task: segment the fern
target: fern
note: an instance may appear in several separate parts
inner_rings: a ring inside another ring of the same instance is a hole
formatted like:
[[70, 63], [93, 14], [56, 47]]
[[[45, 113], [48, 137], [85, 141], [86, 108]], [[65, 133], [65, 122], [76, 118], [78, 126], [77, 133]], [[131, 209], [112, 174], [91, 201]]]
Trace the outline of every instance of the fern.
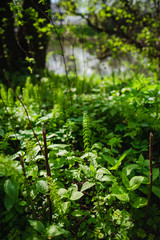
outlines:
[[53, 206], [55, 212], [58, 213], [59, 217], [61, 218], [64, 214], [62, 207], [63, 202], [62, 202], [61, 198], [58, 194], [58, 186], [56, 182], [56, 180], [55, 182], [52, 178], [48, 177], [47, 179], [49, 187], [50, 198], [52, 202]]
[[12, 89], [10, 87], [8, 90], [8, 105], [11, 109], [14, 105], [14, 94]]
[[90, 121], [88, 116], [87, 113], [84, 113], [83, 116], [83, 139], [85, 152], [89, 152], [90, 151], [91, 141], [91, 134], [90, 125]]
[[23, 101], [26, 106], [29, 106], [30, 102], [31, 104], [31, 99], [34, 99], [33, 94], [33, 84], [31, 83], [31, 79], [29, 76], [26, 81], [25, 87], [22, 89], [23, 93]]
[[36, 148], [36, 144], [32, 141], [31, 140], [27, 140], [25, 141], [26, 145], [26, 150], [27, 160], [30, 162], [35, 161], [35, 156], [36, 158], [37, 153], [35, 149]]
[[7, 107], [8, 104], [8, 99], [7, 92], [4, 86], [1, 84], [0, 95], [4, 102]]
[[3, 135], [3, 139], [1, 140], [0, 141], [0, 152], [2, 152], [2, 154], [5, 150], [9, 149], [10, 146], [9, 141], [10, 136], [11, 132], [8, 132]]
[[39, 84], [36, 84], [33, 89], [33, 91], [35, 102], [34, 102], [36, 107], [37, 105], [39, 109], [40, 110], [42, 106], [42, 101], [40, 91], [41, 90], [39, 86], [37, 85]]

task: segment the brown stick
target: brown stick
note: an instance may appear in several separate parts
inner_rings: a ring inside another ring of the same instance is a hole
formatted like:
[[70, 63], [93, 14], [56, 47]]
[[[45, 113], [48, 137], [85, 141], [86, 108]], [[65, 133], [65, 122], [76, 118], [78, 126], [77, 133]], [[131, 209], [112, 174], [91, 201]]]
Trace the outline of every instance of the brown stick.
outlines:
[[145, 220], [145, 224], [148, 216], [148, 215], [151, 198], [152, 188], [152, 154], [153, 138], [153, 134], [154, 133], [150, 132], [149, 141], [149, 164], [150, 162], [149, 167], [149, 173], [150, 171], [149, 180], [149, 189], [148, 196], [148, 200], [146, 208]]
[[[51, 178], [51, 174], [48, 158], [48, 152], [47, 147], [46, 136], [46, 132], [44, 126], [42, 126], [43, 138], [44, 144], [45, 154], [45, 158], [46, 166], [47, 176]], [[50, 196], [50, 191], [49, 184], [48, 182], [49, 195], [47, 196], [49, 204], [49, 213], [50, 225], [52, 221], [52, 202]]]

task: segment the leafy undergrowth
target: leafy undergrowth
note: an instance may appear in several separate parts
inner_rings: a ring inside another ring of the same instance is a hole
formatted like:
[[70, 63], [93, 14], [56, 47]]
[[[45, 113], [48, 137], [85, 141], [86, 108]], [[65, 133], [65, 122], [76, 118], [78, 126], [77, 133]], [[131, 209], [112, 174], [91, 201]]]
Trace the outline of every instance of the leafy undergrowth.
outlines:
[[[32, 126], [39, 142], [35, 138], [26, 114], [25, 110], [11, 89], [6, 90], [1, 84], [0, 115], [0, 188], [1, 192], [0, 203], [0, 222], [1, 226], [0, 239], [9, 240], [14, 239], [18, 240], [63, 239], [159, 239], [160, 206], [159, 208], [160, 188], [159, 161], [159, 133], [160, 129], [159, 120], [160, 94], [160, 85], [152, 82], [143, 76], [134, 76], [123, 84], [118, 78], [113, 85], [109, 78], [104, 80], [94, 79], [72, 79], [71, 88], [73, 103], [70, 105], [69, 90], [65, 83], [65, 77], [52, 75], [42, 78], [41, 82], [33, 85], [32, 80], [28, 77], [24, 88], [17, 87], [16, 92], [27, 109]], [[146, 208], [148, 200], [149, 180], [148, 140], [150, 131], [154, 134], [153, 151], [153, 182], [151, 200], [148, 213], [146, 217]], [[40, 146], [44, 149], [45, 140], [43, 139], [42, 126], [46, 129], [50, 176], [46, 170], [46, 159], [41, 150]]]

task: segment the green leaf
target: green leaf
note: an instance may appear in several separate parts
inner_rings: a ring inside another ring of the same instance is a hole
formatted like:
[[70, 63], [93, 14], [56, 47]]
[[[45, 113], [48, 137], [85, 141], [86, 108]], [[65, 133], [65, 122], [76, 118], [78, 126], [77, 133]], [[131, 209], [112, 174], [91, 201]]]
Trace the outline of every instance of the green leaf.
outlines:
[[113, 186], [111, 189], [112, 193], [112, 197], [113, 196], [117, 197], [120, 201], [127, 202], [129, 201], [129, 196], [124, 187], [120, 186]]
[[95, 183], [89, 182], [85, 182], [82, 187], [81, 189], [81, 193], [82, 192], [90, 188], [95, 185]]
[[108, 162], [111, 166], [114, 166], [115, 164], [115, 159], [110, 156], [103, 154], [102, 153], [102, 158], [104, 158], [104, 160]]
[[79, 217], [84, 215], [84, 212], [81, 210], [74, 210], [71, 215], [74, 216]]
[[77, 200], [81, 198], [84, 194], [82, 192], [76, 191], [74, 191], [71, 193], [70, 200]]
[[157, 186], [152, 186], [152, 191], [159, 199], [160, 197], [160, 188], [156, 187]]
[[23, 200], [19, 202], [18, 205], [21, 206], [26, 206], [27, 204], [27, 202]]
[[111, 175], [103, 175], [102, 177], [98, 179], [99, 181], [104, 182], [112, 182], [116, 179]]
[[130, 187], [126, 189], [131, 190], [132, 190], [132, 191], [136, 189], [140, 186], [144, 179], [144, 177], [142, 176], [135, 176], [132, 178], [131, 179], [129, 183]]
[[14, 199], [12, 199], [7, 195], [5, 195], [4, 201], [4, 205], [6, 208], [8, 212], [13, 206], [14, 204]]
[[100, 168], [95, 172], [99, 174], [104, 174], [111, 175], [111, 172], [107, 169], [103, 167], [101, 168]]
[[67, 190], [64, 188], [60, 188], [57, 193], [61, 196], [63, 197], [67, 197]]
[[91, 171], [88, 166], [84, 165], [81, 165], [80, 163], [80, 167], [82, 171], [83, 171], [86, 176], [87, 177], [91, 177], [92, 175]]
[[35, 230], [41, 233], [45, 233], [46, 229], [42, 222], [35, 220], [28, 220], [30, 224], [33, 228]]
[[36, 185], [37, 190], [41, 193], [45, 194], [48, 190], [48, 185], [46, 181], [42, 180], [41, 180], [37, 182]]
[[130, 186], [129, 179], [128, 178], [125, 170], [123, 170], [122, 173], [122, 181], [125, 187], [128, 188]]
[[158, 168], [154, 168], [152, 171], [152, 180], [154, 181], [158, 178], [159, 174], [159, 169]]
[[124, 152], [116, 164], [116, 165], [109, 169], [112, 170], [117, 170], [119, 167], [121, 163], [124, 159], [131, 151], [132, 150], [130, 147], [130, 149]]
[[130, 175], [131, 172], [135, 169], [141, 169], [139, 165], [137, 164], [131, 164], [122, 169], [126, 171], [126, 174], [127, 176]]
[[68, 210], [71, 205], [71, 202], [69, 201], [67, 202], [63, 202], [61, 205], [62, 210], [64, 214], [67, 213]]
[[142, 154], [140, 154], [140, 155], [137, 162], [140, 166], [143, 166], [144, 162], [144, 158]]
[[143, 207], [147, 205], [147, 201], [148, 201], [146, 198], [142, 197], [136, 197], [138, 198], [134, 199], [133, 206], [135, 208], [139, 208]]
[[91, 163], [90, 168], [90, 169], [94, 174], [96, 171], [93, 165]]
[[52, 225], [48, 228], [47, 233], [48, 237], [55, 237], [61, 235], [68, 235], [69, 233], [69, 232], [59, 226], [58, 226], [54, 224]]
[[4, 190], [7, 195], [12, 199], [16, 199], [18, 198], [19, 190], [19, 184], [12, 179], [9, 179], [5, 181], [4, 186]]

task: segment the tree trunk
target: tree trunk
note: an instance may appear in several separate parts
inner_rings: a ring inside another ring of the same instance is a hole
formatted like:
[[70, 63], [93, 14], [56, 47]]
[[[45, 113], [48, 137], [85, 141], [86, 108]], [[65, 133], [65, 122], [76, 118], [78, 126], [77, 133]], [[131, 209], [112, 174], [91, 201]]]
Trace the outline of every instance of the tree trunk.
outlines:
[[4, 1], [0, 1], [0, 47], [0, 75], [1, 79], [3, 76], [3, 69], [4, 69], [11, 72], [18, 70], [18, 61], [17, 61], [19, 58], [18, 48], [15, 36], [14, 27], [14, 20], [13, 13], [10, 9], [10, 5], [11, 0], [6, 0]]

